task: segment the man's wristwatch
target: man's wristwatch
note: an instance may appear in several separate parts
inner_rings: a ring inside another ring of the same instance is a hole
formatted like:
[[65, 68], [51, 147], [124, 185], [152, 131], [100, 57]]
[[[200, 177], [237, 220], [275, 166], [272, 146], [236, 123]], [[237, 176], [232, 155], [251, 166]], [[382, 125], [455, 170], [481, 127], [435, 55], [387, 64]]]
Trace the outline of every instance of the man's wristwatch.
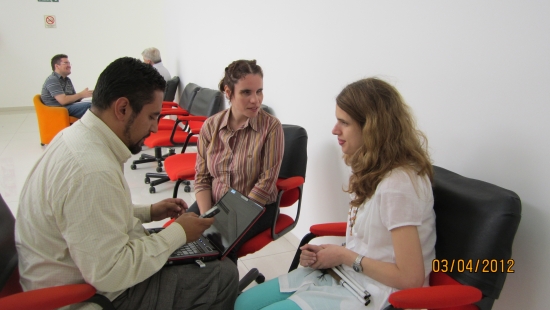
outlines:
[[356, 272], [361, 273], [363, 272], [363, 268], [362, 267], [361, 262], [364, 257], [363, 255], [358, 255], [353, 264], [352, 267]]

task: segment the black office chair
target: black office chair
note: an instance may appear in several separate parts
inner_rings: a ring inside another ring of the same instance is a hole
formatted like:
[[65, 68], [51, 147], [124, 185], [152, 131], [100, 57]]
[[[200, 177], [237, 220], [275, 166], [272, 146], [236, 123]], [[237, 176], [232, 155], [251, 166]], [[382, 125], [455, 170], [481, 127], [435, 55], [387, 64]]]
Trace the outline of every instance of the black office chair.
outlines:
[[174, 101], [176, 92], [179, 84], [180, 80], [178, 76], [173, 76], [171, 80], [166, 81], [166, 87], [165, 89], [163, 101], [170, 101], [168, 102]]
[[15, 220], [10, 210], [0, 194], [0, 309], [4, 310], [19, 309], [55, 309], [69, 305], [84, 302], [90, 302], [98, 304], [107, 310], [114, 309], [109, 299], [102, 295], [96, 294], [95, 288], [88, 284], [76, 284], [45, 288], [23, 292], [22, 288], [19, 282], [18, 261], [14, 235]]
[[[426, 309], [451, 307], [455, 310], [491, 309], [494, 302], [499, 296], [508, 273], [513, 271], [514, 261], [511, 257], [512, 245], [521, 217], [521, 202], [518, 196], [513, 192], [483, 181], [467, 178], [442, 168], [434, 166], [435, 173], [433, 187], [437, 239], [435, 247], [436, 251], [436, 258], [433, 262], [433, 268], [430, 278], [430, 287], [398, 291], [390, 296], [389, 301], [392, 305], [386, 309], [419, 308]], [[319, 236], [345, 236], [346, 222], [312, 225], [309, 232], [300, 243], [300, 247]], [[299, 248], [289, 271], [294, 270], [298, 265], [300, 252]]]
[[[278, 194], [276, 202], [269, 207], [277, 207], [277, 214], [271, 228], [264, 231], [247, 241], [240, 247], [237, 254], [239, 258], [260, 250], [268, 244], [286, 234], [296, 226], [299, 218], [301, 207], [303, 187], [305, 180], [307, 161], [307, 146], [308, 136], [306, 130], [300, 126], [294, 125], [282, 124], [285, 138], [285, 148], [277, 185]], [[253, 281], [261, 283], [266, 279], [256, 268], [252, 268], [239, 282], [239, 292], [245, 288]], [[279, 209], [283, 207], [289, 207], [298, 202], [296, 214], [294, 218], [285, 214], [280, 214]]]

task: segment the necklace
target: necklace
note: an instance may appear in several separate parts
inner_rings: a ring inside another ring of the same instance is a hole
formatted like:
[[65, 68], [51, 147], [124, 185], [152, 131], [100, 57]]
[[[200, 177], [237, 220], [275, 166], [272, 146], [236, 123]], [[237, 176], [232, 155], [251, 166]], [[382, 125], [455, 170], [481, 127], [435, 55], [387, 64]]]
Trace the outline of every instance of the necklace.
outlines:
[[358, 208], [357, 206], [351, 206], [349, 211], [348, 214], [349, 219], [350, 235], [352, 235], [353, 227], [355, 223], [357, 214]]

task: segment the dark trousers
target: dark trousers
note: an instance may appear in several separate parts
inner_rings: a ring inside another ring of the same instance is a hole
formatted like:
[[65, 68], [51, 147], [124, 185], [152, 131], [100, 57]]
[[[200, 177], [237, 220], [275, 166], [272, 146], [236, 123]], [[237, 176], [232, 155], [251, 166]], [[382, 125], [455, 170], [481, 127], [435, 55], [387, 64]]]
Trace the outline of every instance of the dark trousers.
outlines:
[[216, 261], [206, 262], [206, 268], [200, 268], [195, 264], [176, 265], [163, 267], [160, 271], [144, 281], [126, 290], [112, 302], [116, 309], [144, 310], [185, 309], [217, 309], [221, 310], [232, 309], [238, 293], [238, 272], [236, 266], [228, 260]]

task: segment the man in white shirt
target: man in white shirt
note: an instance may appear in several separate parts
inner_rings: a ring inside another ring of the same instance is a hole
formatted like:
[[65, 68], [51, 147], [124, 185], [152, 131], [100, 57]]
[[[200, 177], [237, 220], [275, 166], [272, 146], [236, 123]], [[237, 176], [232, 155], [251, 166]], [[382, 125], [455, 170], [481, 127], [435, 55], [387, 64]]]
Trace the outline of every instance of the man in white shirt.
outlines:
[[[165, 81], [155, 69], [134, 58], [120, 58], [109, 65], [101, 74], [97, 82], [91, 109], [79, 121], [56, 136], [31, 171], [22, 190], [16, 222], [16, 243], [18, 252], [21, 283], [25, 291], [46, 287], [86, 282], [93, 286], [119, 309], [232, 309], [237, 294], [238, 272], [234, 263], [228, 260], [207, 262], [205, 269], [194, 265], [163, 267], [172, 252], [185, 243], [197, 240], [204, 230], [212, 224], [214, 219], [202, 219], [191, 213], [184, 213], [188, 206], [182, 199], [170, 198], [151, 205], [132, 204], [129, 188], [123, 174], [123, 165], [132, 155], [140, 152], [145, 138], [151, 133], [157, 131], [157, 120], [161, 110]], [[163, 219], [167, 217], [177, 217], [176, 222], [157, 234], [149, 235], [141, 223]], [[96, 304], [82, 303], [77, 309], [96, 309]]]
[[166, 81], [170, 80], [171, 76], [168, 70], [162, 63], [160, 52], [157, 48], [151, 47], [146, 49], [142, 52], [143, 61], [148, 64], [152, 65], [163, 77]]

